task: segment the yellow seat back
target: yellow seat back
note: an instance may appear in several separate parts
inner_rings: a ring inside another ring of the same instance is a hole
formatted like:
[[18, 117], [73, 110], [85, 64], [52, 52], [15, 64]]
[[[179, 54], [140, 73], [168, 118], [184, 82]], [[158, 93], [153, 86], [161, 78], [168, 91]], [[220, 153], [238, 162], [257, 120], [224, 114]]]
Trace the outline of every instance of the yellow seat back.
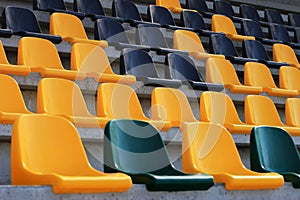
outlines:
[[0, 41], [0, 64], [10, 64], [7, 59], [5, 51], [3, 47], [2, 41]]
[[179, 0], [156, 0], [156, 5], [158, 6], [162, 6], [168, 8], [168, 9], [173, 8], [181, 8], [181, 6]]
[[293, 126], [300, 127], [300, 99], [296, 98], [288, 98], [286, 101], [285, 108], [286, 124], [290, 126]]
[[198, 35], [195, 33], [191, 31], [183, 30], [176, 30], [174, 33], [174, 39], [173, 37], [174, 47], [175, 49], [182, 50], [190, 52], [196, 52], [205, 53], [202, 43]]
[[212, 31], [217, 32], [222, 32], [226, 34], [232, 34], [236, 35], [238, 34], [234, 25], [232, 21], [229, 17], [222, 15], [221, 15], [216, 14], [212, 16]]
[[300, 80], [299, 82], [300, 76], [300, 71], [299, 69], [287, 66], [281, 66], [279, 72], [279, 78], [280, 88], [289, 89], [297, 90], [300, 91]]
[[274, 61], [279, 62], [286, 62], [290, 64], [297, 65], [299, 65], [299, 62], [296, 55], [294, 51], [290, 46], [283, 44], [278, 44], [278, 43], [273, 45], [273, 57]]

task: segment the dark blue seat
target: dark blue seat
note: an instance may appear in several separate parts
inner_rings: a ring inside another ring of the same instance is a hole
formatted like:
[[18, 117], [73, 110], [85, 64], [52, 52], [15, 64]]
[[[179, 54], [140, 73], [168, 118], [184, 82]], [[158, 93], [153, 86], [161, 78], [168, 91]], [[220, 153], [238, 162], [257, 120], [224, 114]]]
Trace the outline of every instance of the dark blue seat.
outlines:
[[168, 67], [165, 71], [165, 77], [167, 78], [180, 80], [184, 83], [187, 84], [193, 88], [193, 89], [205, 91], [220, 91], [224, 90], [224, 86], [221, 84], [210, 83], [206, 83], [205, 80], [198, 71], [193, 61], [189, 56], [180, 54], [172, 53], [167, 55], [165, 59], [165, 64], [170, 67]]
[[213, 5], [213, 9], [216, 14], [219, 14], [224, 15], [230, 18], [235, 22], [239, 22], [243, 19], [239, 17], [236, 17], [233, 9], [231, 5], [228, 1], [222, 0], [215, 0]]
[[265, 16], [265, 20], [271, 23], [279, 24], [283, 25], [289, 30], [293, 31], [294, 29], [294, 27], [292, 26], [285, 25], [284, 21], [279, 11], [278, 10], [270, 9], [265, 9], [265, 13], [264, 11]]
[[118, 49], [128, 48], [141, 49], [145, 50], [146, 51], [150, 51], [150, 47], [149, 46], [130, 44], [130, 43], [124, 28], [121, 23], [112, 19], [102, 18], [104, 19], [97, 19], [95, 23], [94, 32], [95, 41], [96, 40], [106, 40], [109, 44], [114, 46]]
[[214, 34], [210, 36], [209, 47], [209, 49], [210, 53], [217, 54], [223, 54], [227, 60], [229, 60], [234, 63], [241, 64], [243, 64], [247, 62], [258, 62], [258, 60], [256, 59], [240, 57], [239, 56], [235, 47], [232, 41], [226, 35], [222, 34]]
[[261, 20], [257, 10], [254, 6], [246, 4], [241, 4], [240, 7], [240, 14], [242, 18], [250, 19], [257, 22], [261, 25], [265, 27], [268, 27], [270, 23], [265, 21], [263, 21]]
[[282, 66], [289, 66], [289, 64], [288, 63], [284, 63], [278, 62], [270, 61], [269, 57], [264, 47], [261, 42], [254, 40], [244, 40], [242, 43], [242, 47], [243, 57], [258, 59], [258, 61], [266, 65], [271, 68], [278, 68], [278, 69]]
[[36, 10], [44, 11], [52, 13], [56, 12], [60, 12], [74, 15], [82, 19], [86, 16], [84, 15], [86, 14], [73, 11], [67, 10], [67, 9], [63, 0], [33, 0], [33, 9]]
[[291, 26], [300, 27], [300, 14], [293, 13], [289, 13], [288, 15], [289, 25]]
[[205, 17], [210, 18], [215, 14], [211, 12], [210, 12], [206, 3], [205, 0], [186, 0], [186, 4], [187, 8], [192, 9], [190, 10], [195, 10], [202, 14]]
[[295, 30], [295, 34], [294, 32], [295, 36], [293, 37], [295, 37], [295, 41], [298, 43], [300, 43], [300, 27], [296, 27]]
[[271, 35], [274, 40], [278, 40], [280, 42], [288, 45], [292, 47], [293, 48], [300, 48], [300, 44], [292, 42], [287, 29], [283, 25], [279, 24], [270, 24], [270, 31]]
[[143, 85], [158, 86], [164, 86], [168, 87], [177, 88], [181, 86], [182, 82], [179, 80], [166, 79], [160, 78], [160, 77], [157, 72], [155, 65], [150, 55], [145, 51], [141, 50], [136, 50], [127, 48], [122, 50], [120, 58], [120, 74], [130, 74], [136, 76], [136, 79], [143, 82], [145, 84]]
[[12, 34], [22, 36], [38, 37], [52, 41], [54, 43], [60, 43], [63, 39], [59, 36], [58, 36], [47, 34], [42, 33], [41, 30], [40, 26], [34, 14], [31, 10], [24, 8], [9, 6], [8, 6], [3, 9], [3, 27], [12, 31]]

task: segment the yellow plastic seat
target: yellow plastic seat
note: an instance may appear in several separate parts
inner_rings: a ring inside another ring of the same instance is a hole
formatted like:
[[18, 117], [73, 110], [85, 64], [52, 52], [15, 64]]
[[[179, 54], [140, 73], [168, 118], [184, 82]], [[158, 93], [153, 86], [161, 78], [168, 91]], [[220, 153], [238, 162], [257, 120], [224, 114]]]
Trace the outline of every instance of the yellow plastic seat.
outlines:
[[11, 156], [11, 176], [13, 185], [52, 185], [54, 193], [88, 193], [111, 192], [122, 192], [128, 190], [132, 185], [131, 178], [125, 174], [119, 173], [104, 173], [91, 167], [86, 155], [85, 151], [78, 133], [75, 127], [68, 121], [62, 117], [46, 115], [33, 114], [21, 116], [16, 122], [13, 127], [12, 133]]
[[54, 44], [48, 40], [39, 38], [31, 37], [24, 37], [20, 39], [18, 47], [18, 64], [21, 65], [30, 66], [32, 72], [39, 72], [42, 77], [53, 77], [69, 79], [74, 80], [80, 80], [84, 79], [86, 75], [82, 73], [76, 71], [68, 70], [64, 69], [62, 64], [57, 50]]
[[300, 99], [298, 98], [288, 98], [286, 101], [285, 108], [286, 124], [290, 126], [300, 127]]
[[116, 82], [126, 84], [133, 84], [136, 80], [135, 76], [129, 75], [119, 75], [115, 74], [111, 68], [110, 63], [105, 52], [102, 48], [98, 46], [93, 44], [81, 43], [77, 43], [72, 45], [71, 56], [71, 69], [87, 74], [87, 77], [91, 77], [95, 79], [96, 82]]
[[25, 76], [30, 75], [28, 74], [32, 71], [31, 70], [29, 66], [24, 66], [14, 65], [10, 64], [8, 60], [7, 59], [5, 51], [3, 47], [2, 41], [0, 41], [0, 73], [3, 74], [11, 74]]
[[91, 114], [88, 110], [83, 96], [79, 87], [73, 82], [69, 80], [64, 79], [52, 78], [44, 78], [39, 82], [37, 92], [37, 113], [44, 113], [61, 116], [67, 119], [77, 126], [80, 127], [105, 128], [106, 123], [111, 119], [103, 117], [97, 117]]
[[0, 99], [1, 97], [0, 106], [0, 123], [4, 124], [6, 123], [10, 124], [14, 123], [14, 121], [22, 115], [25, 114], [29, 114], [33, 113], [29, 111], [26, 106], [21, 92], [17, 82], [11, 77], [7, 75], [1, 74], [0, 75]]
[[104, 117], [112, 119], [129, 119], [140, 120], [145, 121], [153, 125], [160, 130], [167, 130], [170, 128], [171, 124], [169, 121], [155, 120], [150, 119], [144, 114], [140, 103], [136, 93], [130, 86], [114, 83], [103, 83], [98, 87], [97, 98], [97, 115], [100, 117]]
[[265, 65], [261, 63], [253, 62], [247, 62], [244, 67], [244, 81], [245, 85], [262, 87], [264, 92], [266, 92], [271, 96], [276, 96], [293, 97], [298, 95], [298, 91], [297, 90], [283, 89], [277, 87], [274, 81], [271, 73], [268, 67]]
[[71, 44], [78, 43], [88, 43], [97, 45], [103, 48], [105, 48], [109, 45], [106, 41], [100, 40], [94, 40], [88, 39], [87, 35], [83, 26], [82, 23], [79, 18], [73, 15], [64, 13], [52, 13], [50, 17], [50, 34], [54, 35], [58, 35], [62, 37], [63, 41], [67, 41]]
[[159, 6], [165, 7], [172, 11], [174, 13], [180, 14], [184, 9], [181, 6], [179, 0], [156, 0], [156, 5]]
[[187, 98], [183, 92], [177, 89], [170, 88], [166, 88], [158, 87], [160, 88], [156, 88], [152, 91], [151, 104], [151, 118], [157, 120], [170, 121], [172, 125], [172, 127], [181, 127], [182, 123], [187, 122], [195, 122], [199, 121], [195, 118], [190, 105]]
[[227, 190], [248, 190], [271, 189], [276, 189], [284, 185], [284, 180], [282, 176], [276, 173], [262, 173], [251, 171], [244, 166], [242, 162], [234, 142], [229, 132], [223, 127], [219, 125], [211, 123], [199, 122], [201, 123], [194, 123], [184, 126], [182, 140], [182, 165], [183, 171], [190, 173], [207, 173], [213, 176], [216, 183], [224, 183]]
[[271, 99], [267, 97], [258, 95], [248, 95], [245, 99], [245, 120], [247, 124], [260, 125], [265, 125], [278, 127], [282, 128], [288, 132], [290, 134], [296, 136], [300, 136], [300, 127], [295, 127], [289, 126], [283, 123], [281, 120], [275, 105]]
[[249, 36], [239, 35], [237, 32], [233, 22], [232, 21], [229, 17], [222, 15], [221, 15], [216, 14], [212, 16], [212, 31], [217, 32], [222, 32], [226, 34], [231, 40], [241, 41], [246, 40], [255, 40], [255, 37], [251, 36]]
[[174, 44], [174, 48], [179, 50], [188, 51], [190, 56], [192, 56], [196, 58], [196, 59], [205, 60], [211, 57], [216, 58], [225, 58], [225, 56], [224, 55], [214, 54], [210, 54], [206, 53], [204, 49], [201, 41], [198, 35], [195, 33], [191, 31], [183, 30], [177, 30], [174, 32], [174, 36], [173, 40]]
[[225, 88], [229, 89], [229, 91], [233, 93], [252, 94], [260, 94], [262, 91], [262, 87], [242, 85], [239, 80], [234, 67], [230, 61], [223, 59], [213, 58], [209, 58], [206, 63], [206, 81], [212, 83], [219, 83], [223, 84]]
[[298, 92], [299, 95], [300, 93], [300, 80], [299, 82], [300, 76], [300, 70], [296, 68], [287, 66], [281, 66], [279, 72], [279, 78], [280, 88], [293, 90], [297, 90]]
[[272, 49], [273, 54], [273, 57], [274, 61], [279, 62], [287, 62], [290, 66], [295, 67], [299, 69], [300, 69], [300, 65], [296, 55], [294, 51], [290, 46], [283, 44], [281, 44], [277, 43], [273, 45], [273, 51]]
[[254, 126], [242, 122], [238, 115], [237, 111], [233, 102], [229, 96], [223, 93], [210, 91], [202, 93], [200, 97], [200, 120], [206, 122], [210, 122], [223, 125], [225, 127], [233, 134], [249, 134]]

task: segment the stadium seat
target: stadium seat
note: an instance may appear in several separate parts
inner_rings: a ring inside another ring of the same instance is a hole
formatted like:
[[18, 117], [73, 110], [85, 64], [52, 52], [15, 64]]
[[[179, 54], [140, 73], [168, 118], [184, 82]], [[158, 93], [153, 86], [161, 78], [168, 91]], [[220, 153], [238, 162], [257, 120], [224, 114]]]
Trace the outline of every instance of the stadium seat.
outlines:
[[172, 127], [177, 127], [181, 128], [185, 123], [196, 122], [198, 121], [194, 116], [192, 109], [187, 98], [183, 92], [177, 89], [157, 87], [152, 91], [151, 102], [151, 118], [156, 120], [160, 120], [167, 121], [171, 122]]
[[211, 57], [216, 58], [226, 58], [222, 55], [220, 55], [210, 54], [206, 53], [201, 41], [198, 35], [195, 33], [191, 31], [183, 30], [176, 30], [174, 33], [173, 44], [174, 42], [174, 48], [180, 50], [188, 51], [190, 56], [192, 56], [196, 58], [196, 59], [205, 60]]
[[139, 24], [150, 24], [154, 25], [159, 26], [159, 24], [151, 23], [152, 22], [143, 21], [143, 20], [136, 5], [132, 2], [128, 0], [113, 0], [112, 7], [112, 16], [115, 17], [121, 18], [126, 22], [130, 23], [131, 26], [136, 26]]
[[288, 98], [286, 101], [285, 106], [285, 110], [286, 124], [290, 126], [300, 127], [300, 99], [296, 98]]
[[184, 9], [181, 7], [180, 2], [179, 0], [171, 0], [173, 1], [167, 0], [156, 0], [156, 6], [159, 6], [164, 7], [172, 11], [173, 13], [180, 14]]
[[122, 84], [110, 83], [104, 83], [99, 86], [97, 93], [97, 115], [100, 117], [104, 117], [112, 119], [128, 119], [139, 120], [148, 122], [153, 125], [160, 130], [168, 130], [172, 124], [168, 121], [156, 120], [152, 120], [145, 116], [141, 105], [137, 95], [134, 90], [130, 87]]
[[271, 72], [267, 66], [261, 63], [253, 62], [247, 62], [244, 67], [244, 84], [250, 86], [256, 86], [261, 87], [263, 88], [263, 92], [267, 92], [269, 96], [277, 96], [290, 97], [294, 97], [298, 95], [298, 91], [296, 90], [285, 89], [279, 88], [277, 87], [274, 80], [273, 79]]
[[22, 76], [26, 76], [30, 74], [31, 70], [32, 69], [28, 66], [23, 65], [23, 66], [16, 65], [10, 64], [7, 58], [2, 42], [0, 40], [0, 73], [3, 74], [9, 74]]
[[166, 66], [170, 66], [165, 69], [165, 77], [167, 78], [181, 80], [183, 83], [188, 85], [192, 87], [193, 89], [205, 91], [207, 90], [214, 91], [222, 91], [224, 88], [222, 84], [208, 83], [205, 82], [205, 80], [198, 71], [195, 64], [192, 59], [188, 56], [186, 55], [182, 55], [174, 53], [173, 53], [166, 55], [165, 62]]
[[137, 26], [136, 33], [136, 43], [137, 43], [144, 46], [150, 46], [151, 50], [156, 51], [158, 55], [165, 55], [169, 53], [173, 53], [188, 54], [188, 52], [186, 51], [173, 49], [169, 48], [169, 47], [163, 34], [158, 27], [152, 26], [150, 25], [140, 24]]
[[217, 32], [221, 32], [226, 34], [231, 40], [242, 41], [246, 39], [249, 40], [254, 40], [256, 39], [252, 36], [249, 36], [239, 35], [236, 30], [235, 26], [229, 17], [223, 16], [224, 15], [214, 14], [212, 18], [212, 31]]
[[86, 14], [85, 15], [85, 17], [89, 17], [94, 21], [96, 21], [98, 19], [112, 19], [116, 21], [123, 22], [123, 20], [124, 19], [115, 17], [107, 16], [105, 15], [104, 10], [102, 4], [100, 0], [74, 0], [73, 3], [73, 7], [74, 11], [82, 13]]
[[68, 10], [67, 9], [63, 0], [54, 0], [48, 1], [50, 0], [33, 0], [33, 9], [35, 10], [46, 11], [51, 13], [58, 12], [74, 15], [82, 19], [85, 17], [84, 13], [76, 12]]
[[290, 46], [283, 44], [274, 44], [273, 47], [273, 57], [274, 61], [279, 62], [287, 62], [290, 66], [295, 67], [299, 69], [300, 69], [300, 65], [296, 55], [294, 51]]
[[280, 88], [293, 90], [297, 90], [300, 95], [300, 84], [299, 80], [300, 76], [300, 70], [296, 68], [292, 67], [284, 66], [280, 68], [279, 73], [279, 80]]
[[202, 93], [200, 97], [200, 120], [204, 122], [209, 122], [222, 125], [229, 130], [230, 133], [235, 134], [250, 134], [251, 130], [254, 126], [242, 122], [240, 118], [233, 102], [231, 98], [227, 95], [223, 93], [219, 92], [208, 91]]
[[63, 39], [59, 36], [54, 36], [49, 34], [45, 34], [41, 32], [41, 29], [39, 24], [34, 14], [31, 10], [25, 8], [10, 6], [6, 6], [3, 10], [3, 15], [2, 13], [3, 21], [3, 27], [7, 29], [10, 29], [14, 35], [26, 36], [37, 37], [47, 39], [53, 42], [54, 43], [60, 43]]
[[106, 40], [109, 44], [114, 46], [118, 49], [128, 48], [141, 49], [145, 50], [146, 51], [150, 51], [150, 47], [149, 46], [139, 45], [132, 44], [130, 43], [124, 28], [121, 23], [115, 20], [109, 19], [97, 19], [95, 23], [94, 32], [95, 41], [96, 40]]
[[199, 173], [195, 175], [185, 173], [174, 168], [170, 161], [165, 145], [158, 131], [152, 126], [146, 122], [134, 120], [122, 119], [124, 120], [113, 120], [109, 122], [104, 131], [105, 132], [104, 143], [104, 168], [105, 172], [122, 172], [130, 175], [134, 184], [145, 184], [148, 191], [175, 191], [198, 190], [206, 190], [213, 186], [214, 182], [212, 176]]
[[136, 80], [141, 81], [146, 85], [155, 86], [162, 86], [178, 88], [183, 84], [180, 80], [175, 80], [160, 78], [157, 71], [154, 63], [150, 55], [146, 52], [142, 50], [138, 50], [128, 49], [127, 48], [122, 50], [120, 58], [120, 74], [130, 74], [136, 76]]
[[300, 27], [295, 27], [294, 36], [294, 38], [295, 42], [300, 43]]
[[252, 130], [250, 138], [250, 153], [251, 169], [256, 171], [263, 172], [275, 172], [281, 174], [286, 182], [292, 182], [293, 188], [300, 188], [300, 170], [300, 163], [298, 150], [294, 143], [293, 138], [285, 131], [279, 128], [262, 126], [263, 127], [257, 127]]
[[206, 81], [210, 83], [216, 83], [223, 84], [225, 88], [230, 89], [228, 90], [232, 93], [249, 94], [260, 94], [262, 91], [262, 87], [254, 86], [250, 86], [242, 85], [239, 80], [234, 67], [232, 63], [229, 61], [224, 59], [214, 58], [209, 58], [206, 63]]
[[54, 44], [46, 39], [31, 37], [24, 37], [19, 40], [18, 51], [18, 64], [21, 65], [30, 66], [32, 72], [36, 72], [40, 73], [41, 77], [53, 77], [69, 79], [74, 80], [81, 80], [85, 78], [86, 74], [75, 71], [69, 70], [64, 69], [57, 50]]
[[235, 14], [232, 6], [228, 1], [224, 0], [214, 0], [213, 7], [214, 12], [217, 14], [224, 15], [228, 17], [234, 21], [235, 22], [239, 22], [243, 19], [241, 18], [236, 16]]
[[273, 101], [269, 98], [265, 96], [255, 95], [248, 95], [245, 99], [245, 120], [247, 124], [260, 125], [273, 126], [281, 128], [285, 130], [290, 134], [294, 136], [299, 136], [300, 134], [300, 127], [295, 127], [289, 126], [285, 124], [281, 121], [280, 117]]
[[93, 116], [88, 110], [83, 96], [79, 87], [73, 82], [69, 80], [64, 79], [52, 78], [44, 78], [39, 82], [37, 90], [37, 112], [40, 113], [48, 113], [46, 114], [61, 116], [72, 122], [75, 126], [79, 127], [96, 128], [104, 128], [105, 124], [110, 120], [109, 118], [99, 117]]
[[263, 45], [261, 42], [254, 40], [244, 40], [242, 43], [242, 47], [243, 57], [258, 59], [259, 62], [264, 64], [271, 68], [279, 68], [282, 66], [289, 66], [289, 63], [279, 62], [270, 61], [270, 59]]
[[3, 124], [13, 124], [17, 118], [18, 119], [21, 115], [27, 114], [31, 114], [32, 112], [28, 110], [24, 102], [24, 100], [21, 91], [17, 82], [10, 76], [2, 74], [0, 74], [0, 84], [1, 90], [0, 95], [1, 99], [0, 110], [0, 123]]
[[184, 127], [182, 141], [182, 165], [183, 171], [190, 173], [208, 173], [213, 176], [216, 183], [221, 183], [225, 184], [225, 190], [253, 190], [276, 189], [284, 185], [284, 179], [280, 174], [274, 173], [260, 173], [249, 170], [244, 166], [234, 141], [230, 133], [223, 127], [217, 124], [207, 123], [201, 122], [203, 123], [193, 123]]
[[13, 185], [51, 185], [54, 193], [89, 193], [112, 192], [123, 192], [127, 190], [133, 185], [130, 177], [122, 173], [108, 174], [104, 173], [93, 168], [90, 164], [86, 155], [83, 144], [75, 127], [65, 119], [61, 117], [46, 115], [31, 114], [21, 116], [16, 122], [13, 127], [12, 133], [11, 156], [11, 176]]
[[114, 73], [111, 67], [107, 56], [103, 48], [93, 44], [81, 43], [77, 43], [72, 45], [71, 54], [71, 69], [79, 72], [86, 73], [87, 77], [92, 77], [97, 82], [109, 82], [127, 84], [134, 84], [136, 80], [135, 76], [129, 75], [119, 75]]
[[250, 19], [258, 23], [262, 26], [269, 26], [270, 23], [265, 21], [263, 21], [261, 20], [257, 10], [254, 6], [246, 4], [240, 4], [240, 13], [241, 17], [246, 19]]
[[285, 25], [285, 23], [282, 17], [280, 12], [278, 10], [274, 9], [265, 9], [265, 13], [264, 11], [265, 16], [265, 20], [273, 24], [279, 24], [283, 25], [289, 30], [293, 31], [294, 27], [292, 26]]
[[287, 44], [293, 48], [300, 48], [300, 43], [297, 43], [291, 42], [291, 39], [287, 30], [283, 25], [279, 24], [270, 24], [270, 30], [272, 38], [272, 39], [280, 41], [277, 43], [282, 43]]
[[210, 36], [209, 47], [210, 54], [211, 53], [216, 54], [220, 54], [224, 55], [226, 59], [230, 60], [232, 63], [239, 64], [243, 64], [247, 62], [258, 62], [258, 60], [256, 59], [240, 57], [239, 56], [235, 47], [233, 43], [230, 38], [223, 34], [214, 34]]
[[300, 27], [300, 14], [292, 13], [288, 13], [288, 18], [290, 27], [291, 26]]
[[210, 12], [207, 5], [205, 0], [187, 0], [186, 3], [187, 8], [193, 10], [194, 10], [198, 12], [203, 15], [203, 16], [207, 18], [211, 18], [214, 14], [215, 13]]
[[75, 43], [88, 43], [98, 45], [104, 48], [108, 46], [107, 42], [106, 41], [98, 40], [94, 40], [88, 39], [88, 38], [82, 23], [79, 18], [75, 16], [70, 14], [60, 13], [52, 13], [50, 17], [50, 33], [54, 35], [58, 35], [62, 37], [63, 41], [68, 41], [71, 45]]
[[272, 45], [279, 42], [278, 40], [274, 40], [272, 39], [266, 38], [259, 23], [253, 20], [249, 19], [243, 19], [241, 23], [241, 28], [244, 34], [244, 35], [251, 36], [255, 37], [255, 39], [267, 45]]

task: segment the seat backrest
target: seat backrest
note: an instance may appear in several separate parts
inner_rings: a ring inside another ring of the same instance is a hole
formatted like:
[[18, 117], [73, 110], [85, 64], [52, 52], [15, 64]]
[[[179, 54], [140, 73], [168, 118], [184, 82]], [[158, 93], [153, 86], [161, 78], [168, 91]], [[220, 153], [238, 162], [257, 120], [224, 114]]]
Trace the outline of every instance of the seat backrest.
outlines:
[[189, 80], [199, 82], [205, 82], [204, 78], [201, 75], [198, 71], [193, 61], [189, 56], [175, 53], [172, 53], [167, 55], [165, 59], [165, 64], [170, 67], [168, 67], [165, 72], [166, 72], [166, 77], [173, 79], [185, 80]]
[[77, 43], [72, 45], [71, 54], [71, 61], [70, 65], [72, 70], [76, 70], [85, 73], [93, 72], [103, 74], [113, 74], [113, 72], [111, 68], [110, 63], [105, 52], [103, 48], [102, 48], [97, 45], [85, 43]]
[[2, 41], [0, 41], [0, 64], [10, 64], [8, 60], [3, 46]]
[[300, 14], [293, 13], [289, 13], [288, 15], [289, 23], [292, 27], [293, 26], [300, 27]]
[[232, 21], [229, 17], [222, 15], [216, 14], [212, 16], [212, 31], [217, 32], [222, 32], [226, 34], [236, 34], [237, 36], [237, 32], [235, 27]]
[[217, 58], [209, 58], [206, 63], [206, 80], [207, 82], [224, 84], [228, 84], [241, 85], [240, 81], [239, 80], [234, 67], [231, 62], [225, 59]]
[[89, 174], [94, 171], [89, 164], [85, 151], [78, 133], [75, 127], [68, 121], [62, 117], [47, 115], [30, 114], [32, 115], [23, 115], [14, 124], [13, 129], [11, 149], [12, 153], [12, 182], [16, 179], [21, 179], [13, 175], [19, 170], [24, 170], [24, 165], [31, 172], [41, 174], [59, 174], [69, 176], [82, 174], [84, 173]]
[[159, 6], [165, 7], [169, 9], [170, 8], [181, 8], [180, 1], [178, 0], [171, 0], [173, 1], [165, 0], [156, 0], [156, 5]]
[[212, 34], [210, 37], [209, 47], [210, 49], [210, 53], [218, 54], [222, 54], [225, 56], [236, 56], [237, 58], [238, 54], [237, 51], [233, 43], [230, 38], [229, 39], [226, 35], [220, 34]]
[[184, 93], [178, 89], [168, 88], [157, 87], [152, 91], [151, 104], [151, 115], [152, 119], [168, 121], [170, 121], [173, 127], [179, 127], [181, 122], [194, 122], [198, 121], [195, 118], [188, 100]]
[[74, 0], [73, 3], [73, 7], [74, 11], [79, 12], [86, 13], [84, 14], [101, 15], [105, 15], [103, 7], [100, 0]]
[[145, 77], [159, 78], [159, 76], [156, 70], [156, 68], [151, 57], [146, 51], [140, 50], [127, 49], [123, 49], [121, 53], [120, 60], [120, 73], [123, 74], [131, 74], [137, 77]]
[[182, 147], [183, 155], [182, 160], [183, 158], [183, 170], [193, 170], [193, 168], [197, 168], [206, 173], [219, 174], [240, 174], [245, 168], [242, 162], [234, 141], [231, 135], [228, 130], [221, 126], [217, 124], [207, 123], [192, 124], [186, 127], [187, 131], [183, 131]]
[[101, 117], [107, 117], [111, 119], [118, 119], [122, 118], [142, 120], [146, 118], [144, 114], [140, 103], [136, 93], [131, 87], [126, 85], [114, 83], [103, 83], [98, 87], [97, 96], [97, 115]]
[[50, 0], [52, 1], [46, 0], [33, 0], [33, 9], [38, 10], [44, 10], [55, 9], [66, 10], [66, 7], [63, 0]]
[[277, 24], [270, 24], [270, 29], [271, 35], [274, 40], [277, 40], [285, 42], [291, 42], [291, 40], [289, 34], [287, 30], [284, 26], [285, 25]]
[[92, 117], [88, 110], [84, 99], [80, 89], [74, 82], [69, 80], [56, 78], [44, 78], [39, 82], [37, 92], [37, 113], [46, 113], [54, 115], [67, 115], [71, 116]]
[[257, 95], [248, 95], [245, 99], [245, 119], [246, 123], [250, 124], [265, 125], [283, 126], [283, 124], [273, 101], [269, 98], [265, 96]]
[[207, 30], [207, 28], [203, 18], [201, 14], [195, 11], [189, 10], [184, 10], [181, 12], [180, 19], [181, 17], [181, 22], [185, 27], [192, 28], [196, 30]]
[[244, 66], [244, 84], [246, 85], [253, 86], [268, 87], [273, 88], [277, 88], [271, 73], [268, 67], [265, 65], [261, 63], [255, 62], [247, 62]]
[[256, 21], [256, 22], [260, 21], [260, 18], [256, 8], [254, 6], [246, 4], [241, 4], [240, 7], [240, 13], [242, 18], [250, 19]]
[[297, 43], [300, 43], [300, 27], [296, 27], [294, 33], [294, 38]]
[[273, 23], [280, 24], [284, 24], [283, 18], [282, 17], [279, 11], [278, 10], [270, 9], [265, 9], [265, 17], [266, 21]]
[[201, 41], [199, 37], [195, 32], [184, 30], [176, 30], [174, 33], [173, 44], [174, 42], [174, 48], [177, 49], [186, 51], [191, 52], [196, 52], [205, 53], [205, 51]]
[[21, 65], [50, 68], [57, 69], [64, 69], [57, 50], [54, 44], [51, 42], [45, 39], [32, 37], [24, 37], [19, 40], [18, 51], [18, 64]]
[[285, 105], [285, 109], [286, 123], [287, 125], [292, 126], [300, 127], [300, 111], [299, 113], [300, 105], [300, 99], [296, 98], [288, 98], [286, 101]]
[[275, 172], [282, 173], [287, 172], [292, 173], [290, 172], [300, 173], [300, 163], [299, 154], [291, 136], [287, 132], [280, 128], [272, 127], [268, 127], [262, 126], [260, 127], [256, 127], [252, 129], [250, 137], [250, 151], [251, 169], [262, 172]]
[[[153, 23], [158, 23], [162, 25], [176, 25], [172, 15], [170, 11], [165, 7], [153, 5], [149, 5], [147, 11], [148, 19]], [[174, 0], [172, 1], [176, 1], [178, 0]]]
[[213, 4], [213, 9], [216, 14], [219, 14], [224, 15], [228, 17], [233, 17], [234, 15], [234, 11], [230, 3], [226, 1], [222, 0], [215, 0]]
[[142, 19], [138, 10], [138, 9], [134, 3], [130, 1], [126, 0], [113, 0], [112, 7], [112, 16], [117, 17], [123, 18], [125, 20], [135, 20], [142, 21]]
[[140, 24], [137, 26], [136, 33], [136, 43], [139, 44], [148, 46], [152, 47], [156, 47], [169, 48], [167, 44], [166, 40], [163, 34], [158, 27], [153, 26], [144, 24]]
[[279, 72], [279, 78], [280, 88], [290, 89], [295, 90], [299, 90], [300, 92], [300, 83], [299, 79], [300, 75], [300, 70], [296, 68], [287, 66], [281, 66]]
[[37, 20], [34, 14], [31, 10], [25, 8], [9, 6], [6, 6], [3, 10], [3, 23], [4, 21], [3, 27], [9, 29], [10, 29], [14, 32], [24, 31], [28, 31], [37, 33], [41, 33], [41, 29]]
[[299, 62], [296, 55], [294, 51], [290, 46], [283, 44], [282, 44], [277, 43], [273, 45], [273, 57], [274, 61], [279, 62], [286, 62], [290, 64], [299, 64]]
[[206, 91], [201, 94], [200, 99], [200, 120], [203, 121], [217, 123], [223, 124], [227, 123], [240, 124], [242, 123], [238, 115], [237, 111], [233, 102], [230, 97], [226, 94], [219, 92], [210, 91]]
[[0, 106], [0, 110], [1, 112], [18, 113], [29, 113], [28, 109], [26, 107], [21, 91], [17, 82], [10, 76], [2, 74], [0, 74], [0, 99], [1, 97]]
[[206, 0], [187, 0], [186, 2], [187, 8], [191, 9], [192, 10], [197, 10], [199, 13], [204, 12], [208, 12], [208, 10], [209, 12], [208, 7], [205, 1]]
[[241, 24], [241, 28], [246, 36], [254, 36], [256, 38], [264, 38], [264, 35], [261, 27], [259, 23], [253, 20], [249, 19], [243, 19]]
[[120, 22], [110, 19], [97, 19], [97, 20], [95, 23], [94, 32], [94, 36], [96, 40], [105, 40], [108, 42], [114, 42], [129, 43], [129, 41], [124, 28]]
[[260, 41], [254, 40], [243, 40], [242, 45], [243, 58], [244, 57], [251, 58], [261, 60], [269, 60], [269, 58], [265, 49], [263, 45]]
[[67, 37], [71, 37], [84, 39], [88, 39], [84, 28], [80, 19], [74, 15], [70, 14], [60, 13], [52, 13], [50, 17], [50, 34], [55, 35], [59, 35], [64, 38]]
[[159, 132], [151, 125], [149, 123], [142, 121], [123, 119], [118, 120], [111, 120], [106, 126], [104, 131], [105, 135], [104, 140], [104, 170], [108, 172], [116, 171], [120, 171], [137, 174], [138, 173], [153, 173], [167, 167], [172, 167], [167, 151]]

